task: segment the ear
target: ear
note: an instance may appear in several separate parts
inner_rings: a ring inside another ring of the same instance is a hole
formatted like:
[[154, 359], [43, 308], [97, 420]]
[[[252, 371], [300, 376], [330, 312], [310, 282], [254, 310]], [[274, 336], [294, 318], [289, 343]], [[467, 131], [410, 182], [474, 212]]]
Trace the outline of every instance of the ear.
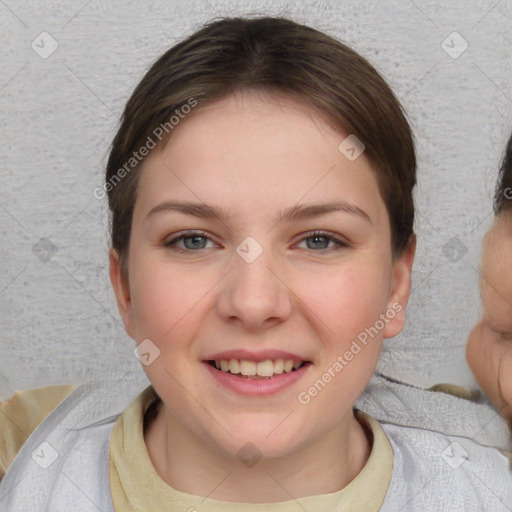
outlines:
[[122, 318], [127, 334], [133, 339], [132, 305], [130, 290], [128, 279], [123, 274], [121, 268], [119, 256], [115, 249], [110, 249], [109, 254], [109, 271], [111, 283], [115, 294], [119, 312]]
[[410, 238], [407, 247], [393, 264], [392, 288], [387, 309], [386, 316], [389, 320], [386, 324], [383, 333], [383, 338], [391, 338], [397, 335], [402, 331], [405, 321], [405, 310], [408, 302], [411, 286], [411, 276], [412, 268], [416, 247], [416, 237], [413, 233]]

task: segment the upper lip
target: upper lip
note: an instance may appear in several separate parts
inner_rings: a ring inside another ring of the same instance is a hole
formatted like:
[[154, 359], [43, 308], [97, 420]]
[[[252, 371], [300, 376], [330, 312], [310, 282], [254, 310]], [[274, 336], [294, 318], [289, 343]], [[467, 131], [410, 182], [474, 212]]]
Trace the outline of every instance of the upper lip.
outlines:
[[270, 359], [272, 360], [279, 359], [299, 361], [308, 361], [307, 359], [292, 353], [279, 350], [268, 350], [255, 352], [244, 349], [234, 349], [226, 351], [213, 354], [205, 359], [207, 361], [224, 359], [225, 360], [235, 359], [240, 360], [245, 360], [259, 362]]

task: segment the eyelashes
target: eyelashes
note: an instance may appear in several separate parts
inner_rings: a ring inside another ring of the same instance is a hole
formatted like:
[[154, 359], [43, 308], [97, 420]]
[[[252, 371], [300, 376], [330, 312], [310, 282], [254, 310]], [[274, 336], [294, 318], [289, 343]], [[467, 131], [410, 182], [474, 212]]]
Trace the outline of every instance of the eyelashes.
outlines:
[[496, 333], [500, 339], [501, 340], [505, 342], [512, 343], [512, 332], [496, 331]]
[[[207, 249], [201, 241], [210, 241], [214, 243], [212, 239], [203, 232], [199, 231], [187, 231], [174, 238], [163, 243], [163, 247], [176, 252], [183, 253], [192, 253], [201, 251]], [[315, 242], [305, 249], [310, 250], [316, 253], [324, 252], [323, 253], [335, 251], [348, 247], [349, 243], [324, 231], [312, 231], [302, 236], [298, 243], [312, 239]], [[183, 241], [184, 247], [178, 246], [178, 243]], [[331, 243], [334, 244], [332, 248], [328, 248]], [[315, 246], [320, 240], [320, 244]], [[191, 243], [187, 243], [190, 239]]]
[[[194, 239], [196, 244], [197, 239], [201, 238], [205, 240], [212, 240], [203, 233], [198, 231], [190, 231], [182, 234], [177, 237], [163, 243], [163, 246], [170, 249], [180, 252], [197, 252], [198, 248], [190, 249], [190, 247], [182, 248], [177, 246], [178, 242], [183, 240]], [[204, 249], [204, 247], [199, 247], [199, 249]]]
[[[307, 234], [300, 239], [300, 242], [310, 239], [323, 239], [328, 241], [328, 243], [332, 242], [334, 245], [334, 249], [321, 248], [326, 251], [339, 250], [348, 247], [348, 243], [332, 235], [327, 232], [321, 231], [314, 231]], [[309, 247], [308, 249], [314, 250]]]
[[484, 325], [486, 326], [495, 338], [503, 342], [512, 343], [512, 331], [504, 330], [498, 326], [486, 320]]

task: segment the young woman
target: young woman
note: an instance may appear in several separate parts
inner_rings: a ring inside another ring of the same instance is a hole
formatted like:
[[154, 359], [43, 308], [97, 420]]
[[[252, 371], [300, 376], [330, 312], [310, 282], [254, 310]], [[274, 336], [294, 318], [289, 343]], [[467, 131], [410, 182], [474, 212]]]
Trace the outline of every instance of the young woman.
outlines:
[[[181, 510], [185, 511], [400, 510], [506, 510], [504, 504], [511, 496], [512, 480], [506, 469], [506, 459], [496, 450], [459, 438], [470, 459], [457, 469], [442, 456], [455, 440], [439, 432], [382, 423], [354, 407], [375, 371], [383, 339], [395, 336], [403, 328], [415, 247], [413, 193], [416, 166], [412, 135], [400, 106], [387, 84], [366, 60], [335, 39], [306, 26], [281, 18], [237, 19], [214, 21], [158, 58], [129, 99], [108, 160], [105, 187], [112, 215], [111, 279], [126, 331], [137, 342], [137, 354], [151, 383], [126, 410], [120, 412], [112, 382], [81, 385], [53, 410], [26, 442], [3, 480], [0, 495], [9, 510]], [[4, 412], [12, 417], [17, 403], [7, 403]]]

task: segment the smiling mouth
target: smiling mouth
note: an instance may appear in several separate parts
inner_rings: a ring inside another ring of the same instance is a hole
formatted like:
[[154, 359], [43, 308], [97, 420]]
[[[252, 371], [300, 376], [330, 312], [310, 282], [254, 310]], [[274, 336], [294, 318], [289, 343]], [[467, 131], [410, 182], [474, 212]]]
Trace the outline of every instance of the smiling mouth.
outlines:
[[239, 378], [252, 379], [270, 379], [285, 374], [294, 372], [303, 367], [312, 364], [310, 361], [299, 361], [279, 359], [257, 362], [244, 360], [232, 359], [228, 360], [212, 360], [206, 361], [209, 365], [221, 372], [227, 373]]

